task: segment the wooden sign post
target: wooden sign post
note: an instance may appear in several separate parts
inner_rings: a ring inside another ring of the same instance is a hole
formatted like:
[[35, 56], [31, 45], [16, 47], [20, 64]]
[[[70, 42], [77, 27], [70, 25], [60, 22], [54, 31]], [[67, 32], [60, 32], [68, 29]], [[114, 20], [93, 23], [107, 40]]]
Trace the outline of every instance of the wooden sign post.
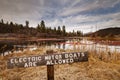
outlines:
[[76, 62], [84, 62], [88, 61], [88, 53], [86, 52], [76, 52], [62, 53], [58, 53], [60, 54], [56, 53], [54, 54], [53, 50], [49, 50], [45, 52], [48, 54], [44, 55], [40, 55], [30, 56], [16, 57], [9, 59], [7, 63], [7, 68], [9, 69], [16, 68], [14, 67], [19, 68], [23, 68], [34, 67], [46, 65], [47, 67], [47, 76], [48, 80], [54, 80], [54, 65], [66, 64], [70, 64]]
[[[47, 79], [50, 80], [54, 80], [54, 65], [47, 65]], [[49, 50], [45, 53], [49, 54], [53, 54], [53, 50]]]

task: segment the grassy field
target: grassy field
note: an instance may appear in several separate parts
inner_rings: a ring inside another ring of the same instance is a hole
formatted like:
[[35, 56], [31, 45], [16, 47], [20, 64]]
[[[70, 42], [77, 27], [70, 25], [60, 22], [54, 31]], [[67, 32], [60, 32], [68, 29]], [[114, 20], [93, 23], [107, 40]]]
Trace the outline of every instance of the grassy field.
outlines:
[[[111, 54], [102, 53], [96, 54], [95, 51], [91, 51], [90, 53], [89, 51], [89, 61], [87, 62], [81, 62], [69, 64], [55, 65], [54, 68], [55, 66], [54, 72], [55, 70], [55, 80], [120, 80], [120, 54], [116, 52], [117, 53]], [[0, 56], [0, 79], [5, 80], [47, 80], [47, 71], [46, 66], [33, 67], [27, 68], [20, 68], [8, 69], [6, 68], [7, 64], [6, 63], [9, 58], [19, 56], [24, 56], [40, 54], [41, 55], [45, 54], [45, 53], [48, 48], [41, 47], [36, 50], [32, 51], [28, 50], [20, 53], [12, 54], [5, 56], [6, 57]], [[59, 53], [64, 52], [73, 52], [76, 50], [68, 50], [56, 49], [53, 51]]]

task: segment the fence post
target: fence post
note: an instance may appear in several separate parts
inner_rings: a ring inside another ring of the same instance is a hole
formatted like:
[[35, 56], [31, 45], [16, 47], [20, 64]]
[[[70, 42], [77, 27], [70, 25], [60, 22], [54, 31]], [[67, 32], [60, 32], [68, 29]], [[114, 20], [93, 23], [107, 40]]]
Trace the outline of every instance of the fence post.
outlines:
[[[47, 80], [54, 80], [54, 65], [47, 65]], [[53, 50], [47, 50], [46, 52], [49, 56], [49, 54], [53, 54]]]

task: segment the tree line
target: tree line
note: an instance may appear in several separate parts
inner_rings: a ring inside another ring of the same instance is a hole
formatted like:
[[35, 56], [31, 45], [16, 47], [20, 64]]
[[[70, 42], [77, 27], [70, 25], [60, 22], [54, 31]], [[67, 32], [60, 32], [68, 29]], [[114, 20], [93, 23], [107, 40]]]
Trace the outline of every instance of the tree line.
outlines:
[[81, 36], [82, 36], [82, 32], [80, 31], [76, 31], [75, 33], [74, 29], [72, 32], [68, 32], [67, 33], [66, 28], [64, 24], [61, 28], [60, 26], [52, 28], [51, 27], [47, 27], [46, 28], [45, 23], [43, 20], [39, 23], [41, 24], [38, 24], [36, 28], [35, 28], [29, 26], [29, 21], [25, 21], [25, 26], [24, 26], [21, 24], [19, 24], [11, 22], [7, 22], [5, 23], [3, 19], [1, 19], [0, 24], [0, 33], [8, 33], [23, 34], [28, 36], [43, 37], [69, 37], [78, 36], [76, 37]]

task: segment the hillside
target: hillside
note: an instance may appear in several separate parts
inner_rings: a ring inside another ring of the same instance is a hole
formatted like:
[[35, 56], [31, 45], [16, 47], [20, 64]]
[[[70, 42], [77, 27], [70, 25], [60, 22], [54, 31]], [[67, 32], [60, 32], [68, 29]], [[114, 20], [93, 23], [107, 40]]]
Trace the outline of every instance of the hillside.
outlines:
[[120, 36], [120, 27], [113, 27], [115, 28], [111, 28], [101, 29], [93, 33], [86, 34], [88, 35], [86, 36], [99, 37], [116, 37]]

